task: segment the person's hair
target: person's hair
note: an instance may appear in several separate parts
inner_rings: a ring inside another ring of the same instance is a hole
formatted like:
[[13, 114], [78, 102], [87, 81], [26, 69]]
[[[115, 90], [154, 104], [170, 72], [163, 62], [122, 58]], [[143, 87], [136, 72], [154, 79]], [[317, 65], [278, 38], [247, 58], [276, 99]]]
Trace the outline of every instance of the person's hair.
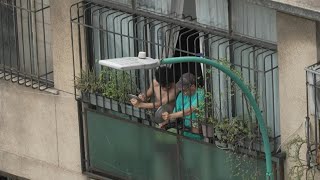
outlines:
[[173, 74], [171, 68], [163, 66], [159, 67], [158, 67], [155, 72], [155, 77], [156, 81], [161, 85], [159, 86], [166, 87], [172, 83], [174, 82], [173, 79]]

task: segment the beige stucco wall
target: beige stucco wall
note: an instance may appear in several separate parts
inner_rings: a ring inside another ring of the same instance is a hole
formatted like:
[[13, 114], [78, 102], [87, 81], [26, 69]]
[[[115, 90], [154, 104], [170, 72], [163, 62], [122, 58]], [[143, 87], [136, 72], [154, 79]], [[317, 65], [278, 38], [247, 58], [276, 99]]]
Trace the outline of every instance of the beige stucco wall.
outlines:
[[[317, 55], [316, 40], [316, 22], [281, 13], [277, 13], [277, 26], [279, 69], [280, 112], [281, 139], [284, 144], [288, 141], [288, 137], [294, 133], [299, 134], [304, 137], [305, 128], [304, 124], [306, 113], [306, 77], [304, 68], [316, 62]], [[290, 162], [286, 161], [285, 169], [291, 166]], [[286, 176], [288, 179], [288, 174], [286, 170]], [[303, 153], [302, 158], [306, 157]]]
[[34, 89], [9, 82], [2, 79], [0, 81], [0, 170], [19, 176], [31, 179], [40, 180], [76, 180], [87, 179], [81, 174], [79, 131], [76, 102], [73, 94], [73, 75], [72, 54], [70, 32], [69, 8], [75, 0], [50, 0], [52, 47], [52, 51], [55, 87], [60, 90], [59, 95], [54, 95], [47, 92], [42, 92]]

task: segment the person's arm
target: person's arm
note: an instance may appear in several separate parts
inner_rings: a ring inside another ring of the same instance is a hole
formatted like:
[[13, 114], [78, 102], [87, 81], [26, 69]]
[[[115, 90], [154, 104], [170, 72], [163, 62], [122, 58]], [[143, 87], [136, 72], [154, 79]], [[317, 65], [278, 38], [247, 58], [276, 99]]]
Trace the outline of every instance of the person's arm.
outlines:
[[169, 112], [167, 118], [166, 116], [164, 120], [174, 120], [178, 118], [182, 118], [182, 117], [190, 115], [195, 109], [194, 107], [190, 107], [192, 108], [187, 108], [182, 111], [176, 112], [169, 114]]
[[[162, 105], [170, 103], [170, 102], [175, 100], [176, 93], [175, 95], [174, 91], [170, 91], [172, 92], [169, 92], [169, 98], [168, 100], [168, 96], [163, 97], [161, 98], [161, 102], [159, 101], [147, 103], [143, 102], [138, 102], [133, 105], [136, 107], [146, 109], [154, 109], [154, 108], [156, 109], [160, 107]], [[152, 89], [151, 90], [152, 92]]]
[[148, 98], [150, 98], [153, 94], [154, 93], [153, 89], [156, 85], [158, 83], [154, 80], [153, 79], [153, 84], [150, 85], [146, 93], [147, 94], [141, 93], [140, 93], [138, 97], [144, 102], [148, 100]]
[[195, 109], [194, 107], [188, 108], [187, 108], [182, 111], [175, 112], [170, 114], [167, 112], [163, 113], [162, 116], [162, 117], [165, 121], [159, 124], [160, 128], [169, 123], [170, 120], [172, 122], [179, 118], [183, 118], [182, 117], [190, 115]]
[[132, 103], [134, 106], [139, 108], [146, 109], [150, 109], [159, 108], [161, 104], [162, 103], [158, 102], [152, 103], [154, 102], [150, 103], [138, 102], [135, 104]]

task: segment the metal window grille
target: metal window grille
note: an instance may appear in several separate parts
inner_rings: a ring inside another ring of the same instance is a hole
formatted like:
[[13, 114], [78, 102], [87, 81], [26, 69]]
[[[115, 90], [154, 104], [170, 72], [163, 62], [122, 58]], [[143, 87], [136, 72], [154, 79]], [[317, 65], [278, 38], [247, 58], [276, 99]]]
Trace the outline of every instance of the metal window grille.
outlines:
[[[275, 151], [280, 138], [278, 94], [278, 68], [276, 50], [274, 45], [251, 39], [235, 36], [208, 28], [204, 25], [197, 23], [193, 17], [173, 14], [164, 15], [113, 5], [104, 5], [85, 1], [72, 5], [71, 12], [72, 40], [74, 52], [74, 58], [75, 70], [79, 67], [81, 72], [91, 70], [95, 77], [104, 69], [98, 65], [97, 60], [137, 55], [139, 51], [146, 51], [151, 58], [158, 58], [186, 56], [201, 56], [211, 59], [217, 59], [235, 70], [251, 88], [259, 104], [265, 120], [270, 130], [270, 136], [273, 140]], [[176, 64], [171, 66], [174, 72], [174, 81], [177, 82], [180, 76], [187, 71], [195, 74], [200, 85], [215, 98], [215, 103], [213, 108], [206, 109], [206, 113], [220, 120], [229, 119], [233, 117], [254, 118], [247, 101], [237, 87], [233, 86], [232, 81], [221, 72], [196, 63], [189, 63], [185, 64]], [[146, 115], [145, 111], [103, 96], [98, 92], [91, 92], [88, 97], [75, 90], [76, 96], [81, 95], [83, 101], [99, 107], [115, 110], [123, 109], [122, 113], [144, 119], [151, 124]], [[127, 72], [129, 74], [131, 83], [126, 87], [133, 93], [145, 92], [154, 78], [154, 69], [150, 70], [139, 70]], [[120, 87], [120, 78], [115, 86]], [[75, 72], [75, 80], [79, 75]], [[120, 75], [124, 72], [114, 72]]]
[[320, 164], [320, 146], [319, 148], [320, 142], [320, 122], [319, 124], [320, 116], [320, 64], [316, 62], [316, 64], [310, 66], [306, 68], [306, 82], [307, 90], [306, 88], [307, 96], [307, 139], [308, 153], [306, 154], [310, 155], [307, 159], [308, 165], [311, 166], [319, 166]]
[[0, 0], [0, 22], [1, 26], [0, 31], [0, 77], [8, 81], [16, 82], [22, 85], [29, 86], [35, 89], [44, 90], [50, 87], [53, 87], [53, 71], [51, 45], [50, 16], [50, 8], [48, 0]]

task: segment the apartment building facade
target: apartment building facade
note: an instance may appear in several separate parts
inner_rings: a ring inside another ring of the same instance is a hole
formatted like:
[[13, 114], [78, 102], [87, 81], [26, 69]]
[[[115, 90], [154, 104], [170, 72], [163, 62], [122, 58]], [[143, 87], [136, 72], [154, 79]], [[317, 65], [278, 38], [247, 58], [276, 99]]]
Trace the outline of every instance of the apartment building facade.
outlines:
[[[305, 3], [290, 1], [228, 0], [200, 1], [196, 0], [122, 1], [92, 0], [88, 1], [62, 0], [0, 0], [0, 78], [0, 179], [164, 179], [207, 179], [218, 178], [241, 179], [241, 175], [230, 176], [233, 172], [228, 163], [220, 163], [230, 159], [224, 150], [217, 148], [214, 137], [207, 137], [202, 141], [194, 141], [177, 134], [168, 133], [153, 127], [147, 111], [120, 102], [121, 96], [108, 97], [99, 92], [86, 91], [77, 87], [79, 80], [85, 76], [82, 72], [94, 73], [93, 82], [98, 78], [103, 69], [98, 63], [98, 60], [131, 56], [137, 56], [139, 51], [145, 51], [149, 57], [161, 59], [169, 57], [197, 56], [220, 61], [241, 74], [243, 81], [251, 87], [269, 132], [272, 156], [273, 175], [266, 175], [263, 147], [260, 140], [253, 150], [247, 148], [242, 154], [252, 153], [248, 166], [254, 167], [254, 177], [258, 179], [272, 176], [275, 179], [287, 179], [291, 176], [290, 169], [296, 164], [285, 156], [286, 144], [299, 135], [303, 140], [303, 147], [300, 152], [304, 164], [301, 167], [304, 176], [307, 172], [315, 172], [315, 179], [320, 175], [317, 169], [318, 164], [319, 126], [317, 120], [318, 77], [317, 64], [319, 57], [319, 37], [320, 4], [315, 1], [309, 1]], [[182, 73], [190, 71], [203, 80], [203, 85], [215, 100], [217, 110], [212, 112], [218, 120], [229, 119], [245, 115], [254, 116], [240, 90], [236, 88], [232, 91], [232, 80], [220, 72], [198, 63], [172, 66], [175, 72], [173, 79], [178, 80]], [[111, 70], [119, 78], [113, 91], [136, 93], [146, 91], [153, 76], [151, 70], [136, 70], [128, 72], [129, 76], [122, 76], [117, 72]], [[118, 81], [128, 81], [124, 87]], [[131, 91], [121, 91], [127, 88]], [[300, 173], [293, 173], [294, 177]]]

